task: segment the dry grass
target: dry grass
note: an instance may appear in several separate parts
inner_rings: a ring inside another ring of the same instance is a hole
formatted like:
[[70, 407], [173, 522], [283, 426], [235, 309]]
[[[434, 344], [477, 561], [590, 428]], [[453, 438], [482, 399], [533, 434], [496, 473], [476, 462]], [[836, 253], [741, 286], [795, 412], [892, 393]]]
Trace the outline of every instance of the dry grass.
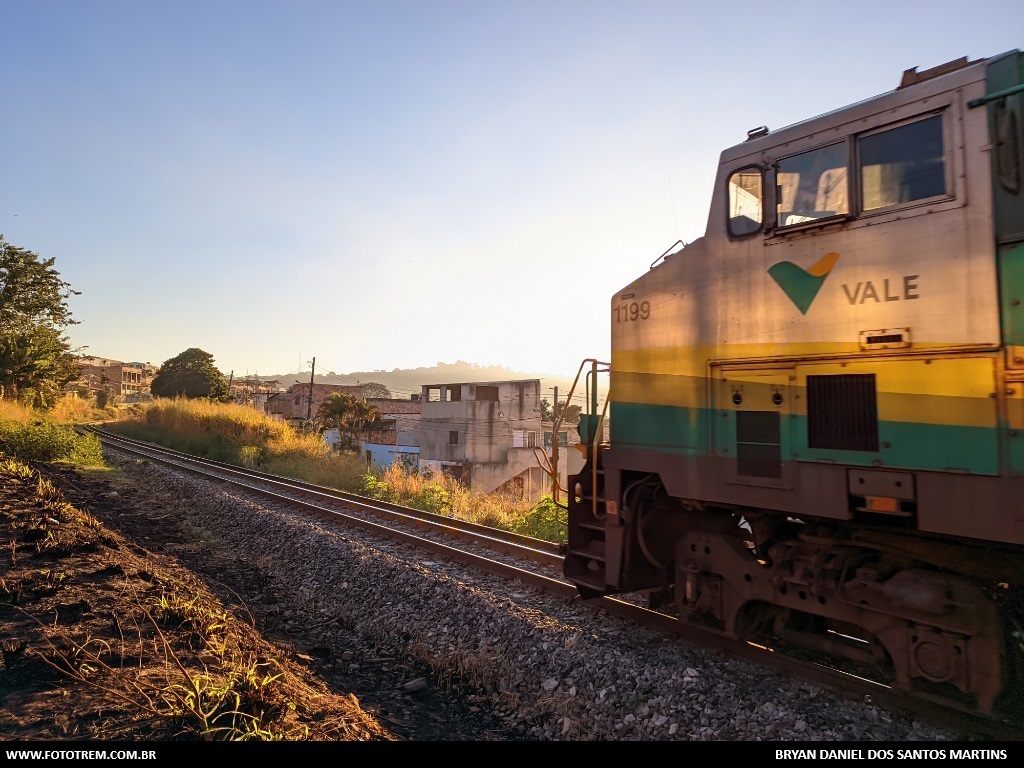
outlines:
[[125, 435], [154, 442], [202, 456], [345, 490], [358, 488], [360, 476], [366, 471], [365, 462], [355, 455], [332, 452], [320, 435], [302, 433], [249, 407], [233, 404], [217, 404], [201, 400], [175, 399], [160, 399], [135, 409], [109, 428]]
[[533, 507], [531, 502], [508, 495], [475, 492], [463, 486], [453, 479], [441, 474], [412, 472], [397, 465], [393, 465], [365, 480], [364, 492], [373, 497], [489, 526], [511, 530], [521, 518], [528, 514]]
[[49, 411], [38, 411], [7, 401], [0, 401], [0, 449], [27, 461], [60, 462], [83, 466], [101, 467], [105, 465], [98, 439], [90, 435], [78, 435], [74, 429], [74, 423], [95, 418], [95, 412], [84, 402], [70, 395], [59, 402], [56, 408]]
[[357, 453], [332, 451], [320, 435], [300, 432], [247, 406], [183, 399], [161, 399], [134, 409], [109, 427], [112, 431], [200, 456], [268, 472], [489, 526], [555, 541], [564, 539], [564, 515], [548, 498], [536, 503], [508, 494], [488, 494], [470, 490], [449, 477], [435, 473], [424, 473], [394, 464], [384, 470], [371, 469]]
[[0, 421], [7, 421], [23, 423], [43, 418], [56, 423], [72, 424], [117, 418], [121, 413], [120, 409], [113, 408], [99, 409], [90, 401], [79, 397], [73, 393], [69, 393], [55, 403], [54, 407], [46, 411], [36, 411], [29, 407], [7, 400], [0, 400]]
[[495, 528], [556, 542], [564, 541], [566, 528], [565, 511], [546, 496], [536, 503], [510, 494], [488, 494], [468, 489], [453, 479], [441, 474], [412, 471], [398, 465], [393, 465], [384, 470], [365, 475], [361, 492], [371, 497]]
[[91, 403], [79, 397], [69, 394], [57, 402], [50, 412], [50, 417], [59, 422], [79, 423], [96, 419], [95, 409]]
[[18, 423], [28, 423], [34, 416], [32, 409], [22, 406], [14, 402], [0, 399], [0, 422], [7, 421]]

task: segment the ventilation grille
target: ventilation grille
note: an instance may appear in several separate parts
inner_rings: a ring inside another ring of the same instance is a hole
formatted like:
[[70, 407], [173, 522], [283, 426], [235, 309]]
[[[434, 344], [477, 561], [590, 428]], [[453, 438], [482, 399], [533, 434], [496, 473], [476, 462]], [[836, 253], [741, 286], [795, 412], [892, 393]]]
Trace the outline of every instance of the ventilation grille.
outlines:
[[878, 452], [879, 448], [875, 374], [844, 374], [807, 376], [808, 418], [808, 443], [811, 448]]
[[781, 460], [781, 441], [780, 414], [776, 411], [737, 411], [736, 416], [737, 473], [741, 475], [770, 478], [782, 478]]

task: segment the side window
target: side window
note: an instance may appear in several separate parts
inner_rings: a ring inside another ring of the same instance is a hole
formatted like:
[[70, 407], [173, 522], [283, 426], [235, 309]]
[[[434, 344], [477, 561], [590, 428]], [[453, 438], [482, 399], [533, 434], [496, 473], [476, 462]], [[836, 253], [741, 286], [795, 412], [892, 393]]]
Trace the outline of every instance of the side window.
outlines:
[[858, 141], [862, 211], [870, 211], [894, 205], [945, 195], [947, 191], [942, 115], [937, 114], [929, 117], [861, 137]]
[[729, 233], [736, 238], [759, 232], [763, 221], [762, 194], [762, 175], [759, 168], [746, 168], [735, 172], [730, 176], [728, 185], [729, 203]]
[[848, 154], [846, 142], [841, 142], [780, 160], [777, 165], [777, 217], [779, 226], [784, 227], [849, 214], [848, 175]]
[[1018, 139], [1017, 115], [1013, 109], [1008, 107], [1005, 99], [994, 104], [994, 116], [996, 140], [996, 169], [1001, 184], [1006, 191], [1012, 194], [1019, 194], [1021, 189], [1021, 173], [1020, 150]]

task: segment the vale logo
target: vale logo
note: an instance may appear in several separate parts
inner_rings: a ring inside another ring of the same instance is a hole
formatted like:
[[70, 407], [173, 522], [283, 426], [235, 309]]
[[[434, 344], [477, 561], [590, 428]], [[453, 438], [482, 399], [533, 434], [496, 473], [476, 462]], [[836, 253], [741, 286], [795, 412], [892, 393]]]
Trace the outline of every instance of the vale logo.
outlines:
[[779, 262], [768, 269], [769, 274], [802, 314], [806, 313], [839, 258], [839, 253], [831, 252], [824, 256], [816, 263], [806, 270], [789, 261]]

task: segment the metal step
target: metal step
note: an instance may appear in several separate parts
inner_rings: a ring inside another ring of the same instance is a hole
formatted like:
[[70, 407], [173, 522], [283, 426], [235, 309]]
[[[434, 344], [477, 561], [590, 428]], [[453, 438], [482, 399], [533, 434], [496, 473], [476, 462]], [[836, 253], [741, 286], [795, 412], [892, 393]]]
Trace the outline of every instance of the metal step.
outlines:
[[603, 554], [598, 554], [585, 550], [569, 550], [569, 554], [580, 558], [589, 561], [604, 563], [607, 560]]
[[578, 585], [589, 588], [597, 592], [604, 592], [607, 587], [603, 579], [593, 579], [576, 577], [573, 582]]

